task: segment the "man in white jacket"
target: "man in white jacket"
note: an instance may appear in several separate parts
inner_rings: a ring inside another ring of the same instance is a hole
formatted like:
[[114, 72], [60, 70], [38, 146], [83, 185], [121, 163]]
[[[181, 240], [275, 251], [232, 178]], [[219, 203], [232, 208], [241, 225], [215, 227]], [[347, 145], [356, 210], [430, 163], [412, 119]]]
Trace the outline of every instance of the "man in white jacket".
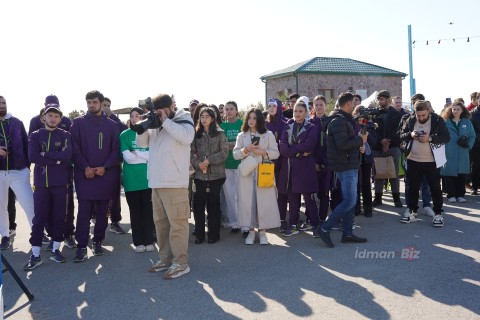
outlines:
[[156, 231], [160, 260], [148, 270], [152, 272], [158, 272], [168, 270], [164, 275], [164, 279], [174, 279], [190, 272], [188, 261], [188, 248], [189, 226], [188, 220], [190, 216], [188, 193], [189, 175], [190, 145], [193, 140], [195, 131], [190, 113], [180, 109], [175, 112], [174, 105], [171, 97], [165, 94], [161, 94], [152, 99], [154, 111], [162, 124], [161, 128], [151, 129], [141, 135], [137, 135], [137, 143], [143, 144], [147, 135], [150, 153], [147, 168], [148, 187], [152, 189], [152, 196], [153, 214]]

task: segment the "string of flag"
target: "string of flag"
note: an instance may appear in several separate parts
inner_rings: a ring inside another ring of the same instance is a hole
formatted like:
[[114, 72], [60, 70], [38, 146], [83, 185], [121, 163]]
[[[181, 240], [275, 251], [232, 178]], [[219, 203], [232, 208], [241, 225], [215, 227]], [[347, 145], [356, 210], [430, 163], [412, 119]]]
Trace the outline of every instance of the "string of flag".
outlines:
[[465, 38], [467, 43], [468, 43], [472, 40], [470, 39], [479, 38], [480, 38], [480, 34], [479, 36], [472, 36], [462, 37], [452, 38], [438, 39], [418, 40], [414, 40], [412, 43], [412, 45], [421, 44], [429, 45], [430, 44], [440, 44], [443, 42], [450, 41], [455, 43], [456, 42], [459, 40], [465, 40]]

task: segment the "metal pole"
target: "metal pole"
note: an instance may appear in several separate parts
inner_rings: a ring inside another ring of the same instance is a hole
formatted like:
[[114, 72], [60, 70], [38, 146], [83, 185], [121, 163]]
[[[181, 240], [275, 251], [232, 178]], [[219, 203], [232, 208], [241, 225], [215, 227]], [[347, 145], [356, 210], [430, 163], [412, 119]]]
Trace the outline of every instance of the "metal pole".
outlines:
[[408, 25], [408, 35], [409, 47], [408, 45], [409, 51], [409, 63], [410, 83], [410, 97], [414, 95], [416, 92], [416, 85], [413, 73], [413, 69], [412, 50], [412, 42], [411, 29], [411, 25]]

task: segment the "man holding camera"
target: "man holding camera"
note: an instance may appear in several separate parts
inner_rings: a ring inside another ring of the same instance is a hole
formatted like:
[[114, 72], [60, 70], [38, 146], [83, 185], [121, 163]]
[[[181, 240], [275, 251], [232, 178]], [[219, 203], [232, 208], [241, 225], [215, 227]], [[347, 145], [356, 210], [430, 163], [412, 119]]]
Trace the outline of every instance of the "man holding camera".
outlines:
[[190, 147], [195, 132], [192, 119], [189, 113], [181, 109], [176, 112], [171, 96], [164, 94], [160, 94], [153, 99], [153, 109], [160, 122], [157, 128], [148, 127], [148, 131], [137, 137], [137, 142], [143, 139], [143, 135], [148, 135], [149, 159], [147, 166], [148, 187], [152, 189], [152, 197], [153, 213], [159, 251], [160, 260], [150, 268], [149, 272], [167, 271], [164, 275], [164, 279], [174, 279], [190, 272], [187, 252], [188, 248], [189, 226], [188, 220], [190, 216], [189, 200], [188, 196], [190, 153]]
[[443, 227], [444, 221], [441, 214], [443, 203], [441, 187], [440, 183], [441, 179], [430, 144], [446, 144], [450, 139], [450, 135], [443, 119], [435, 113], [431, 113], [429, 104], [425, 101], [420, 100], [416, 102], [414, 106], [415, 114], [410, 116], [404, 123], [400, 131], [400, 139], [407, 142], [407, 169], [406, 174], [409, 181], [409, 197], [408, 210], [401, 219], [401, 223], [410, 223], [418, 220], [417, 216], [419, 193], [419, 189], [424, 174], [430, 188], [433, 201], [433, 208], [435, 215], [432, 223], [434, 227]]
[[357, 193], [358, 171], [360, 164], [360, 152], [365, 150], [363, 149], [368, 137], [368, 132], [356, 134], [354, 128], [354, 122], [351, 114], [353, 110], [353, 101], [354, 97], [352, 93], [342, 93], [338, 98], [339, 109], [334, 110], [331, 116], [333, 118], [328, 126], [327, 133], [327, 150], [328, 166], [335, 171], [336, 176], [340, 181], [343, 199], [335, 208], [332, 212], [327, 221], [320, 226], [319, 233], [320, 237], [328, 247], [333, 248], [334, 246], [330, 236], [330, 230], [337, 225], [341, 219], [343, 228], [342, 243], [363, 243], [368, 239], [359, 237], [353, 234], [353, 221], [354, 211], [357, 199]]
[[[398, 175], [400, 156], [400, 140], [397, 134], [397, 132], [401, 119], [401, 114], [392, 107], [390, 103], [390, 93], [386, 90], [380, 90], [377, 95], [377, 99], [379, 106], [379, 113], [373, 120], [377, 125], [376, 134], [377, 132], [377, 144], [373, 146], [373, 158], [377, 157], [392, 156], [393, 158], [396, 171], [396, 178], [390, 179], [391, 189], [395, 207], [404, 207], [400, 199], [400, 185]], [[385, 179], [375, 179], [375, 198], [372, 204], [374, 206], [378, 206], [382, 204], [383, 189], [385, 184]]]

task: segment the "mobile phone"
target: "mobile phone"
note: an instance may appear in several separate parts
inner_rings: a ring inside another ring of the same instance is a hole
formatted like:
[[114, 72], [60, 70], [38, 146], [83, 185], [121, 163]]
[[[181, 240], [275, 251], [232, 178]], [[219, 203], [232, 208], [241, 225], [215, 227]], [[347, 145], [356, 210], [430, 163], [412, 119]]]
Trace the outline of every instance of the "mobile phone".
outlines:
[[260, 137], [255, 136], [254, 138], [253, 136], [251, 140], [253, 145], [257, 145], [257, 146], [259, 145]]

